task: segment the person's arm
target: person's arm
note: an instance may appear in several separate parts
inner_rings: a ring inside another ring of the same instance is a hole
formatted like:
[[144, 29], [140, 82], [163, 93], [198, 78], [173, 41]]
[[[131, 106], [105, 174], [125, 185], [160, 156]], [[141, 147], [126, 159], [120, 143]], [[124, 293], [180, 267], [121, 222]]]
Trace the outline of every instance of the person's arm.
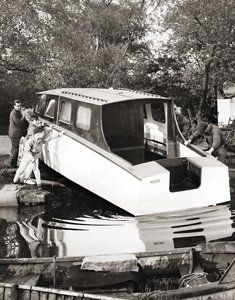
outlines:
[[45, 129], [46, 134], [44, 140], [43, 138], [43, 143], [49, 142], [50, 141], [54, 139], [57, 139], [62, 137], [64, 133], [64, 131], [57, 133], [58, 134], [52, 133], [53, 127], [53, 125], [52, 125], [50, 126], [49, 127]]
[[211, 153], [218, 148], [219, 148], [220, 144], [221, 144], [221, 140], [220, 129], [216, 127], [216, 128], [213, 129], [212, 134], [212, 144], [211, 148], [207, 151], [205, 151], [209, 154], [213, 154]]
[[11, 114], [11, 118], [14, 123], [17, 127], [22, 126], [20, 125], [24, 124], [25, 121], [25, 117], [22, 115], [20, 115], [13, 111]]
[[185, 117], [183, 116], [182, 131], [182, 133], [184, 137], [188, 136], [189, 128], [190, 128], [190, 124], [189, 120]]
[[186, 145], [186, 146], [190, 144], [191, 142], [202, 134], [203, 133], [199, 131], [198, 128], [191, 134], [191, 135], [187, 141], [186, 140], [184, 144]]
[[24, 152], [28, 152], [31, 151], [33, 143], [32, 138], [29, 138], [25, 143], [24, 148]]

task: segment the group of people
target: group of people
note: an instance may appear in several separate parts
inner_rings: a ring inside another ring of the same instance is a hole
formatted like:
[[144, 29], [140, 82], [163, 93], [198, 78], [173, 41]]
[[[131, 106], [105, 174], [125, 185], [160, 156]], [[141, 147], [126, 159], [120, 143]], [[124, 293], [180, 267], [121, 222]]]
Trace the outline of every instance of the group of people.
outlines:
[[[226, 146], [225, 139], [219, 127], [212, 123], [201, 120], [198, 121], [194, 120], [193, 122], [193, 126], [190, 126], [190, 121], [183, 115], [181, 107], [174, 106], [174, 109], [178, 126], [184, 138], [184, 144], [187, 146], [203, 135], [208, 145], [207, 149], [204, 149], [206, 153], [213, 156], [218, 158], [218, 160], [225, 164], [226, 162]], [[190, 127], [193, 127], [191, 131]]]
[[14, 168], [18, 168], [14, 177], [13, 182], [16, 183], [21, 182], [23, 183], [34, 184], [34, 181], [31, 180], [31, 175], [33, 172], [35, 177], [37, 186], [41, 189], [41, 178], [39, 168], [39, 159], [41, 151], [42, 144], [53, 138], [50, 136], [52, 129], [44, 125], [36, 114], [34, 114], [32, 110], [23, 108], [21, 102], [18, 100], [14, 100], [14, 107], [10, 114], [9, 131], [8, 133], [11, 140], [11, 148], [9, 166]]

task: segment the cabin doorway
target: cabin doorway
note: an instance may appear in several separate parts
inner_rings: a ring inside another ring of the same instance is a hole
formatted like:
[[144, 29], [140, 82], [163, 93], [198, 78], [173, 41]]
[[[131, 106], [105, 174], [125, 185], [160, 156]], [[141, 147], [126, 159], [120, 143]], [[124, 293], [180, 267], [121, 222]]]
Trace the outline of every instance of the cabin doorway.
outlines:
[[167, 158], [167, 136], [168, 132], [167, 127], [167, 103], [155, 101], [151, 103], [144, 104], [144, 128], [145, 150], [145, 160], [150, 161], [162, 159]]
[[112, 152], [125, 159], [133, 164], [139, 164], [145, 162], [145, 157], [144, 130], [143, 109], [143, 105], [141, 105], [137, 102], [130, 101], [126, 102], [116, 103], [112, 104], [103, 106], [102, 116], [102, 120], [104, 136], [109, 147]]

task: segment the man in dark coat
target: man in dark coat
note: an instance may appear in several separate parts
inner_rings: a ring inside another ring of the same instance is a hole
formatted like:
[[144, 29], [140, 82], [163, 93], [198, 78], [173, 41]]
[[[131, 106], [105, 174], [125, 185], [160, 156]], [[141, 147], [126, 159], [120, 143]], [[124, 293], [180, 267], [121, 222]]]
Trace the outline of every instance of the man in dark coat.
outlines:
[[15, 99], [14, 104], [14, 109], [11, 111], [9, 121], [9, 129], [8, 134], [11, 140], [12, 148], [11, 147], [10, 160], [9, 165], [12, 167], [17, 167], [17, 160], [19, 149], [19, 145], [21, 137], [26, 135], [27, 131], [28, 123], [25, 118], [22, 114], [22, 106], [20, 101]]
[[197, 127], [196, 131], [189, 137], [188, 141], [185, 142], [185, 146], [191, 143], [194, 139], [199, 137], [201, 134], [205, 134], [207, 144], [209, 145], [209, 149], [206, 150], [206, 153], [212, 155], [219, 158], [218, 159], [218, 160], [225, 164], [226, 160], [226, 155], [225, 140], [221, 131], [218, 126], [212, 123], [208, 123], [203, 121], [199, 121]]

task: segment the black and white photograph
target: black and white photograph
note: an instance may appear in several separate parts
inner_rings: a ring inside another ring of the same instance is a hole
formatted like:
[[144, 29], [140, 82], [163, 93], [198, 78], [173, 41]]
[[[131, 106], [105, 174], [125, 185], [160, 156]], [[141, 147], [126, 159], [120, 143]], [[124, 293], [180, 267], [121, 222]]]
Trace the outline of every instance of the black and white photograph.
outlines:
[[180, 299], [199, 300], [235, 300], [235, 0], [6, 0], [0, 0], [0, 187], [0, 300], [176, 300]]

